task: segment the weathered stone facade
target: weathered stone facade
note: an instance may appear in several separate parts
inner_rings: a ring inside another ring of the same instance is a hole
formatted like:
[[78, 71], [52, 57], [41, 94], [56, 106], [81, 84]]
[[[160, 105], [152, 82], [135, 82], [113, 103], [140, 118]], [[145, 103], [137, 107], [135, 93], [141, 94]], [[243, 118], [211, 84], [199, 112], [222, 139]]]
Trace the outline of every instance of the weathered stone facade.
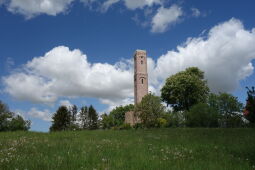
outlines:
[[[134, 89], [135, 105], [142, 101], [141, 100], [144, 96], [148, 94], [148, 83], [147, 64], [147, 55], [146, 51], [142, 50], [136, 50], [134, 56]], [[137, 114], [136, 114], [132, 111], [125, 113], [125, 123], [129, 123], [132, 127], [135, 124], [140, 122], [140, 121]]]

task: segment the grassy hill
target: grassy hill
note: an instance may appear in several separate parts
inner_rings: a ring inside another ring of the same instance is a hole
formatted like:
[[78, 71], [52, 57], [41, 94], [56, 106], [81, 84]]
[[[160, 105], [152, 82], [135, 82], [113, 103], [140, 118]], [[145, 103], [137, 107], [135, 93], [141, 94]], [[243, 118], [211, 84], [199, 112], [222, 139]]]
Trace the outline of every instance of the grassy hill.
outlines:
[[0, 133], [0, 169], [25, 169], [30, 170], [43, 169], [41, 170], [50, 169], [54, 170], [59, 169], [63, 170], [76, 169], [133, 169], [145, 170], [152, 169], [186, 169], [203, 170], [207, 169], [220, 170], [226, 169], [227, 170], [242, 169], [246, 170], [255, 169], [255, 129], [173, 129], [156, 129], [146, 130], [114, 131], [110, 130], [104, 131], [100, 130], [96, 131], [65, 132], [47, 133], [19, 132]]

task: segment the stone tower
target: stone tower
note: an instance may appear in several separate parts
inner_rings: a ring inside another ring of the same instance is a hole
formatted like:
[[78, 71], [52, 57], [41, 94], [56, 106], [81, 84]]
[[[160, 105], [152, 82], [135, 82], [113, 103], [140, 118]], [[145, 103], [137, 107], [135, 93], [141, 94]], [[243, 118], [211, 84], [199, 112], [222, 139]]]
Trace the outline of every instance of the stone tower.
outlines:
[[[134, 56], [134, 91], [135, 105], [141, 102], [142, 98], [146, 95], [148, 94], [148, 82], [147, 63], [147, 56], [146, 51], [142, 50], [136, 50]], [[125, 123], [127, 123], [131, 125], [132, 126], [140, 122], [140, 120], [138, 116], [139, 113], [135, 113], [134, 111], [130, 111], [125, 113]]]
[[144, 96], [148, 94], [148, 82], [147, 65], [147, 56], [146, 51], [142, 50], [136, 50], [134, 56], [134, 90], [135, 104], [137, 104], [141, 101]]

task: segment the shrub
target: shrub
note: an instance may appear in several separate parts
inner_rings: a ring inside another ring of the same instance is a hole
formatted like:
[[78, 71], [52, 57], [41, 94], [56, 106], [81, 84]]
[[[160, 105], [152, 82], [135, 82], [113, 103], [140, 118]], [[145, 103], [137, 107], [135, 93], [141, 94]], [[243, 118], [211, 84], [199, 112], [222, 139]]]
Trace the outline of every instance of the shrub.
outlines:
[[[234, 128], [238, 127], [242, 127], [246, 126], [246, 124], [243, 119], [243, 116], [239, 114], [234, 114], [236, 115], [224, 115], [219, 117], [221, 117], [220, 120], [220, 126], [223, 127]], [[225, 118], [222, 118], [223, 117]]]
[[185, 119], [184, 112], [180, 111], [178, 112], [173, 112], [169, 113], [168, 120], [167, 118], [168, 122], [168, 126], [171, 127], [181, 127], [185, 126]]
[[157, 121], [158, 123], [158, 127], [162, 128], [163, 127], [167, 127], [168, 123], [166, 119], [162, 118], [158, 118]]
[[116, 108], [112, 110], [109, 114], [110, 117], [111, 115], [112, 119], [112, 123], [113, 125], [111, 126], [119, 126], [123, 124], [125, 120], [125, 113], [134, 109], [134, 105], [130, 104], [129, 105], [116, 107]]
[[200, 104], [195, 105], [191, 107], [190, 111], [188, 111], [185, 113], [186, 121], [186, 125], [190, 127], [216, 127], [218, 126], [218, 122], [219, 116], [216, 110], [208, 105], [204, 103], [200, 103]]
[[127, 130], [132, 129], [132, 128], [130, 124], [123, 123], [125, 124], [123, 124], [119, 126], [119, 130]]
[[158, 123], [157, 120], [162, 117], [163, 113], [164, 115], [165, 108], [161, 103], [160, 97], [151, 94], [147, 94], [149, 95], [144, 96], [142, 100], [139, 104], [136, 105], [135, 110], [136, 113], [139, 113], [139, 118], [140, 118], [143, 125], [148, 128], [153, 127], [157, 127]]
[[137, 123], [132, 127], [135, 129], [143, 129], [144, 127], [142, 123]]

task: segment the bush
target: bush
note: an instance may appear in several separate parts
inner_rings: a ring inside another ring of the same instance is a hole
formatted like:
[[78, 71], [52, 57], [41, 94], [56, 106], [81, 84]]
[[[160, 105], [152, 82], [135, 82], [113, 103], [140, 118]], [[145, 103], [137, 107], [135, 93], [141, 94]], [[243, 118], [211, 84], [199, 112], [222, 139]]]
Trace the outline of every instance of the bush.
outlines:
[[178, 112], [173, 112], [169, 113], [168, 120], [167, 118], [168, 122], [168, 126], [171, 127], [184, 127], [185, 125], [185, 119], [184, 112], [180, 111]]
[[158, 127], [163, 128], [163, 127], [167, 127], [168, 123], [166, 119], [162, 118], [159, 118], [157, 119]]
[[219, 116], [221, 117], [220, 120], [220, 126], [222, 127], [233, 128], [242, 127], [246, 126], [246, 124], [243, 119], [243, 116], [241, 115], [235, 114], [237, 115], [233, 115]]
[[119, 126], [119, 130], [127, 130], [132, 129], [132, 128], [130, 124], [123, 123], [125, 124], [123, 124]]
[[186, 121], [186, 125], [190, 127], [218, 127], [218, 122], [219, 116], [217, 112], [214, 108], [211, 107], [206, 104], [202, 103], [195, 105], [191, 107], [190, 111], [188, 111], [185, 113]]
[[125, 120], [125, 113], [134, 109], [134, 105], [130, 104], [129, 105], [116, 107], [116, 108], [112, 110], [109, 114], [109, 115], [112, 119], [112, 123], [113, 125], [111, 126], [119, 126], [123, 124]]
[[135, 129], [143, 129], [144, 127], [142, 123], [137, 123], [132, 127]]
[[110, 128], [114, 127], [114, 119], [112, 115], [103, 114], [102, 116], [101, 114], [101, 119], [102, 117], [101, 122], [101, 127], [104, 129], [112, 129]]
[[150, 94], [148, 94], [142, 98], [142, 101], [138, 104], [136, 105], [135, 110], [136, 113], [139, 113], [139, 117], [143, 125], [148, 128], [153, 127], [157, 127], [158, 123], [158, 118], [161, 118], [165, 111], [165, 107], [161, 104], [161, 100], [160, 97]]

